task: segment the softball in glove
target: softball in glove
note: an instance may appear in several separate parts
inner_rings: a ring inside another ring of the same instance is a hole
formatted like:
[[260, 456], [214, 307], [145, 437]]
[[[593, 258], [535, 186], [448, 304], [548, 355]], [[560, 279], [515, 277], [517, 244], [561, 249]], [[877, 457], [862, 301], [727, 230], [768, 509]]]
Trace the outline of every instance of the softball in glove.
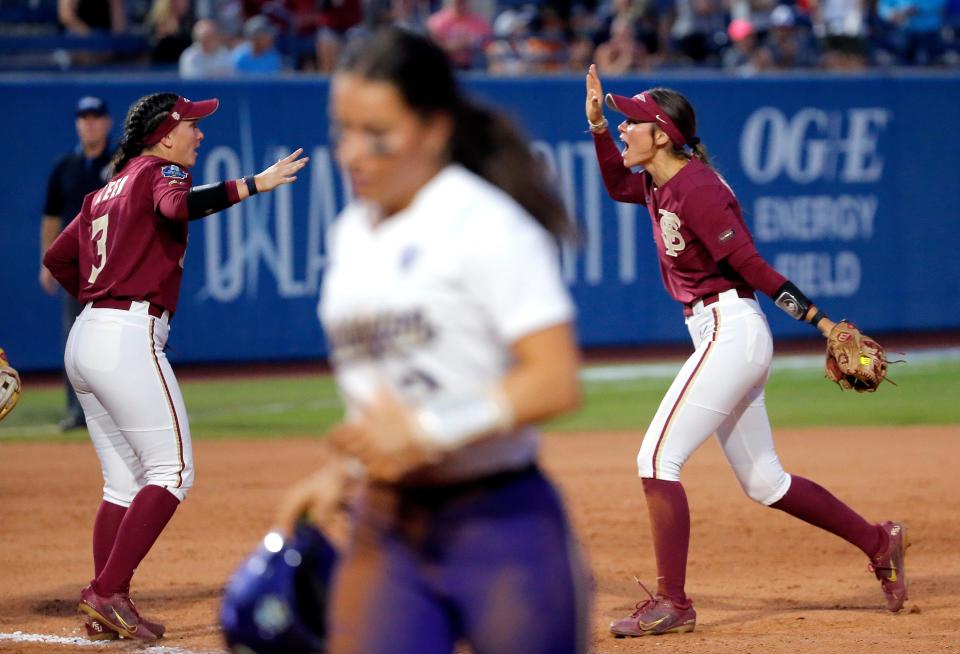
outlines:
[[840, 320], [832, 329], [827, 339], [827, 346], [825, 366], [826, 376], [845, 390], [852, 389], [858, 392], [874, 392], [882, 381], [886, 378], [888, 362], [885, 349], [873, 339], [864, 334], [851, 323]]

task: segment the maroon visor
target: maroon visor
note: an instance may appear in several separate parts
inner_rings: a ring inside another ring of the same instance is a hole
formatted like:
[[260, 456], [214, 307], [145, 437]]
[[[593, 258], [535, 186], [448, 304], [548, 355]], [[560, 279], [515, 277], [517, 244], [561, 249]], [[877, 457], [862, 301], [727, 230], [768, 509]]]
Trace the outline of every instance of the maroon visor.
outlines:
[[219, 100], [215, 98], [193, 102], [181, 96], [177, 100], [169, 114], [157, 128], [143, 138], [142, 143], [147, 146], [155, 144], [172, 131], [182, 121], [198, 120], [209, 116], [215, 112], [219, 105]]
[[686, 139], [669, 116], [662, 109], [648, 92], [642, 92], [632, 97], [628, 97], [606, 93], [605, 102], [608, 107], [625, 115], [632, 121], [647, 123], [655, 123], [665, 132], [676, 147], [683, 148], [686, 143]]

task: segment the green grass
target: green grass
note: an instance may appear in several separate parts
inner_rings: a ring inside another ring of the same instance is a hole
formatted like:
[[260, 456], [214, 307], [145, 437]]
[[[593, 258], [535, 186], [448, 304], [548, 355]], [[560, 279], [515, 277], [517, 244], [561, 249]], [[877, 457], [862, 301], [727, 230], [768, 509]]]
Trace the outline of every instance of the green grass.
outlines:
[[[341, 416], [342, 411], [332, 378], [318, 376], [311, 377], [297, 376], [185, 381], [180, 383], [190, 419], [191, 432], [194, 438], [252, 437], [277, 437], [295, 435], [322, 435], [325, 429]], [[81, 440], [87, 438], [86, 430], [74, 430], [61, 434], [56, 425], [63, 416], [64, 392], [61, 386], [31, 389], [25, 388], [18, 406], [0, 425], [0, 440], [23, 439]]]
[[[844, 392], [824, 378], [818, 369], [775, 369], [766, 388], [766, 402], [771, 421], [775, 428], [830, 426], [941, 424], [960, 424], [960, 361], [914, 364], [894, 368], [892, 375], [898, 386], [884, 383], [876, 393], [860, 394], [850, 391]], [[550, 424], [553, 430], [575, 430], [608, 429], [621, 430], [644, 429], [654, 413], [673, 378], [649, 378], [624, 381], [594, 382], [585, 384], [585, 401], [581, 411]]]
[[[960, 360], [924, 360], [894, 367], [891, 374], [898, 386], [884, 384], [876, 394], [844, 393], [824, 379], [816, 368], [794, 369], [777, 361], [767, 391], [767, 406], [775, 428], [829, 426], [936, 424], [960, 424]], [[340, 404], [331, 378], [291, 376], [186, 381], [181, 384], [190, 417], [191, 430], [195, 438], [251, 437], [264, 438], [297, 435], [321, 435], [341, 414]], [[551, 422], [547, 428], [556, 431], [611, 430], [642, 430], [651, 418], [679, 365], [679, 361], [667, 364], [664, 375], [624, 380], [585, 382], [584, 407], [574, 415]], [[26, 388], [18, 407], [0, 425], [0, 441], [21, 440], [86, 440], [84, 429], [61, 434], [55, 425], [62, 416], [63, 392], [62, 387]]]

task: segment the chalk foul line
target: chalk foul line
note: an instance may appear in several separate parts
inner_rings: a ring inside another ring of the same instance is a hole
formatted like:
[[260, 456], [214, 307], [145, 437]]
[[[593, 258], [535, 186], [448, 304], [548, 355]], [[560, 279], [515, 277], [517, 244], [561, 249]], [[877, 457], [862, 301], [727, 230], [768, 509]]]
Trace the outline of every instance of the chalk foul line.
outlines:
[[[83, 647], [103, 647], [108, 643], [104, 641], [92, 641], [82, 637], [72, 637], [41, 634], [25, 633], [21, 631], [17, 631], [10, 633], [0, 632], [0, 641], [9, 641], [25, 643], [37, 643]], [[160, 646], [149, 646], [137, 651], [152, 654], [216, 654], [212, 652], [203, 653], [176, 647]]]

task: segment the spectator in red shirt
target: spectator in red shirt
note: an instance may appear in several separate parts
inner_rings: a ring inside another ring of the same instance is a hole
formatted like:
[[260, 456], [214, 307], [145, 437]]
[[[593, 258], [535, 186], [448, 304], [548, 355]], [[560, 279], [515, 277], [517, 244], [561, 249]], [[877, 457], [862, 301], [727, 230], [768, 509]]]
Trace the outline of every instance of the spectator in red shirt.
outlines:
[[492, 33], [491, 25], [486, 19], [471, 10], [469, 0], [446, 0], [445, 7], [432, 15], [427, 24], [430, 35], [447, 53], [454, 65], [460, 69], [483, 68], [482, 62], [483, 50]]
[[[360, 0], [289, 0], [286, 5], [293, 7], [294, 16], [302, 15], [302, 19], [294, 22], [302, 34], [308, 24], [315, 33], [314, 47], [318, 72], [329, 73], [333, 71], [349, 32], [360, 24], [363, 18], [363, 7]], [[311, 12], [304, 10], [307, 3], [316, 9]]]

